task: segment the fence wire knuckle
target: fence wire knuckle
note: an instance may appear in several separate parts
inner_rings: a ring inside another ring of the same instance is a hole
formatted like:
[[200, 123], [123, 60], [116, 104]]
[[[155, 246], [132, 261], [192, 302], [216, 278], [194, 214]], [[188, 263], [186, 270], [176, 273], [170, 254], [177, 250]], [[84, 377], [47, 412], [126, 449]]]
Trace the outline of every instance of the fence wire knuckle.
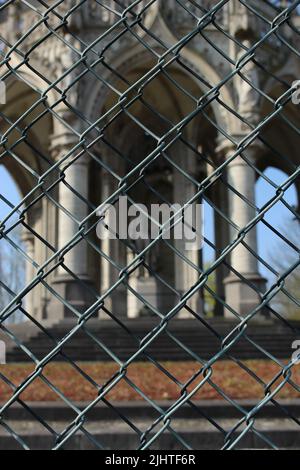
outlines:
[[[104, 450], [124, 445], [120, 436], [128, 432], [128, 445], [137, 450], [171, 448], [185, 450], [197, 450], [207, 445], [224, 450], [251, 448], [281, 449], [283, 440], [265, 422], [274, 416], [282, 419], [283, 427], [299, 434], [300, 348], [300, 279], [299, 212], [300, 0], [0, 0], [0, 341], [5, 343], [7, 364], [2, 363], [0, 343], [0, 446], [31, 450], [37, 444], [23, 426], [16, 409], [45, 440], [47, 449], [89, 448]], [[197, 221], [189, 219], [188, 210], [194, 213], [202, 205], [200, 239]], [[211, 443], [202, 444], [201, 436], [210, 431], [215, 435]], [[61, 407], [66, 418], [51, 415]], [[224, 405], [223, 415], [210, 398]], [[141, 231], [131, 222], [138, 214]], [[126, 234], [122, 223], [126, 215]]]

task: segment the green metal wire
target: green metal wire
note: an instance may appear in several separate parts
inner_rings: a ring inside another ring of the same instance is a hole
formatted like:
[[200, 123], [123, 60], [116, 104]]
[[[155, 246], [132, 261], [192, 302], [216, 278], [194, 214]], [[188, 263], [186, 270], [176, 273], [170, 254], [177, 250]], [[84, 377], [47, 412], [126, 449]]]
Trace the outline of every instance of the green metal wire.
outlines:
[[[169, 432], [182, 449], [193, 449], [172, 425], [174, 415], [185, 404], [196, 410], [200, 418], [205, 419], [224, 437], [223, 449], [234, 449], [247, 433], [254, 433], [268, 448], [277, 449], [276, 445], [263, 431], [256, 429], [256, 417], [261, 409], [271, 402], [299, 427], [300, 423], [277, 399], [278, 392], [288, 385], [299, 391], [299, 386], [292, 380], [293, 360], [285, 364], [253, 340], [247, 332], [252, 321], [263, 308], [294, 332], [295, 326], [275, 310], [272, 300], [280, 291], [297, 307], [300, 302], [286, 287], [285, 280], [300, 267], [300, 257], [281, 274], [247, 244], [246, 235], [260, 223], [299, 254], [299, 250], [293, 241], [270, 224], [265, 217], [278, 202], [283, 203], [293, 216], [299, 219], [298, 209], [291, 206], [285, 199], [286, 191], [298, 180], [300, 169], [290, 161], [291, 173], [281, 185], [277, 185], [247, 158], [247, 149], [255, 141], [286, 160], [261, 133], [277, 119], [282, 119], [299, 141], [300, 127], [284, 113], [296, 89], [267, 68], [257, 55], [273, 37], [299, 60], [299, 52], [284, 30], [287, 25], [292, 36], [300, 36], [291, 19], [297, 12], [300, 1], [292, 1], [283, 7], [281, 3], [264, 0], [258, 10], [253, 2], [238, 1], [265, 26], [265, 32], [247, 48], [220, 23], [218, 15], [230, 6], [231, 0], [208, 2], [174, 0], [174, 6], [191, 15], [191, 29], [172, 44], [167, 44], [146, 24], [145, 13], [160, 0], [134, 1], [117, 0], [110, 2], [97, 0], [93, 2], [100, 11], [115, 15], [115, 22], [104, 30], [89, 44], [72, 26], [72, 22], [89, 1], [40, 1], [38, 6], [30, 2], [11, 0], [0, 2], [0, 22], [6, 20], [9, 9], [14, 8], [22, 15], [33, 14], [35, 19], [26, 32], [20, 24], [18, 39], [13, 43], [0, 31], [0, 65], [1, 79], [8, 84], [15, 78], [29, 86], [38, 98], [14, 121], [0, 109], [0, 119], [6, 129], [0, 135], [0, 162], [7, 158], [27, 172], [35, 184], [16, 206], [0, 193], [0, 197], [9, 209], [6, 216], [0, 223], [0, 238], [12, 247], [16, 255], [31, 263], [36, 273], [24, 288], [15, 293], [1, 278], [0, 287], [10, 294], [11, 300], [0, 313], [0, 329], [29, 359], [36, 369], [17, 387], [5, 375], [5, 369], [0, 372], [0, 380], [12, 389], [11, 399], [0, 405], [0, 425], [24, 450], [29, 448], [24, 439], [15, 432], [4, 417], [12, 404], [19, 403], [53, 436], [53, 449], [61, 449], [80, 431], [98, 449], [106, 447], [86, 429], [87, 416], [99, 402], [114, 408], [120, 419], [129, 425], [139, 438], [139, 449], [149, 449], [163, 433]], [[95, 165], [108, 173], [115, 181], [115, 189], [102, 204], [116, 204], [119, 196], [126, 195], [132, 203], [131, 190], [142, 184], [159, 200], [171, 204], [146, 178], [148, 170], [160, 157], [195, 187], [195, 193], [184, 206], [204, 199], [236, 234], [223, 250], [219, 251], [213, 242], [205, 238], [205, 243], [214, 250], [215, 259], [208, 267], [199, 268], [163, 237], [164, 230], [174, 227], [183, 217], [181, 210], [172, 215], [160, 229], [159, 234], [140, 251], [129, 241], [117, 239], [133, 253], [132, 261], [124, 267], [108, 256], [92, 238], [97, 225], [96, 214], [99, 209], [92, 200], [86, 199], [66, 181], [66, 171], [84, 155], [88, 155]], [[46, 327], [26, 310], [24, 297], [40, 284], [72, 313], [76, 321], [62, 340], [57, 341]], [[118, 273], [118, 278], [101, 294], [67, 268], [64, 259], [83, 239], [100, 259], [105, 259]], [[264, 389], [264, 396], [249, 412], [214, 382], [213, 366], [223, 359], [231, 360]], [[38, 377], [77, 415], [62, 432], [58, 432], [23, 401], [21, 395]], [[102, 351], [120, 368], [101, 386], [64, 352], [64, 347], [81, 330]], [[259, 293], [261, 302], [244, 318], [208, 286], [208, 279], [221, 265], [226, 268]], [[27, 214], [40, 202], [45, 199], [76, 224], [77, 230], [67, 244], [59, 249], [35, 231], [27, 221]], [[128, 367], [141, 358], [154, 366], [180, 388], [180, 396], [167, 410], [150, 398], [127, 376]], [[124, 286], [143, 303], [157, 320], [156, 326], [141, 340], [107, 305], [107, 300], [120, 286]], [[60, 356], [97, 391], [97, 397], [82, 409], [66, 397], [44, 374], [45, 367]], [[162, 277], [147, 261], [147, 254], [162, 241], [179, 259], [197, 271], [198, 281], [182, 294]], [[239, 156], [274, 189], [274, 195], [261, 209], [231, 186], [226, 177], [227, 166]], [[219, 341], [220, 349], [208, 359], [202, 358], [181, 341], [170, 329], [171, 320], [185, 309]], [[222, 100], [221, 91], [237, 77], [241, 78], [270, 105], [270, 111], [257, 123], [250, 122]], [[159, 417], [143, 432], [111, 402], [106, 395], [123, 380], [158, 413]], [[184, 60], [182, 51], [198, 36], [230, 65], [230, 72], [224, 74], [219, 83], [211, 84]], [[90, 74], [118, 99], [93, 120], [68, 101], [68, 93]], [[186, 383], [182, 383], [148, 352], [151, 344], [163, 334], [198, 364], [198, 370]], [[105, 136], [121, 116], [125, 117], [156, 144], [140, 162], [134, 162]], [[31, 130], [48, 116], [68, 129], [73, 139], [67, 152], [55, 163], [36, 146], [30, 138]], [[154, 61], [134, 83], [120, 73], [111, 62], [111, 51], [127, 34], [148, 53]], [[164, 116], [145, 95], [145, 90], [158, 77], [162, 78], [193, 103], [193, 109], [176, 122]], [[123, 361], [93, 333], [89, 322], [99, 311], [103, 312], [133, 339], [136, 345], [135, 353]], [[153, 306], [129, 285], [130, 277], [140, 265], [177, 296], [176, 305], [167, 313]], [[232, 145], [232, 155], [218, 163], [186, 137], [186, 129], [202, 115], [218, 135]], [[230, 265], [229, 256], [236, 247], [242, 244], [274, 275], [274, 280], [263, 293]], [[195, 405], [193, 398], [207, 383], [213, 388], [223, 400], [239, 411], [241, 418], [229, 431]], [[237, 321], [225, 337], [204, 317], [191, 309], [186, 302], [202, 289], [214, 297], [215, 301], [233, 314]], [[47, 39], [55, 39], [68, 48], [73, 58], [72, 64], [53, 81], [30, 61], [33, 54], [38, 55]], [[255, 217], [241, 229], [208, 197], [217, 181], [255, 210]], [[16, 310], [20, 312], [53, 342], [53, 348], [40, 360], [16, 335], [7, 321]], [[93, 297], [93, 304], [84, 312], [80, 312], [51, 286], [51, 276], [60, 266]], [[233, 354], [233, 349], [243, 338], [264, 357], [277, 365], [280, 371], [268, 384]], [[207, 176], [196, 178], [171, 158], [170, 151], [173, 145], [182, 145], [212, 169]], [[47, 259], [39, 266], [13, 238], [13, 231], [22, 226], [47, 249]], [[276, 99], [249, 81], [243, 70], [251, 62], [267, 76], [276, 80], [285, 90]], [[242, 122], [249, 129], [242, 138], [230, 134], [208, 112], [213, 104]], [[88, 214], [84, 220], [77, 220], [57, 199], [57, 189], [63, 185], [87, 206]], [[205, 89], [202, 96], [195, 96], [169, 72], [173, 65], [194, 77]], [[209, 26], [244, 51], [236, 61], [212, 41], [207, 33]], [[100, 143], [128, 165], [128, 169], [122, 177], [94, 150]], [[156, 117], [163, 135], [159, 135], [132, 112], [135, 104], [141, 104]], [[17, 156], [17, 148], [22, 144], [34, 151], [41, 164], [40, 173]], [[46, 87], [42, 90], [33, 87], [20, 71], [25, 65]], [[75, 127], [58, 112], [61, 103], [81, 126]], [[50, 103], [49, 96], [55, 92], [56, 100]], [[137, 26], [145, 33], [145, 38], [137, 33]], [[15, 55], [19, 61], [17, 65], [11, 60]], [[50, 25], [55, 16], [56, 27]], [[122, 90], [118, 89], [120, 82], [125, 86]], [[152, 47], [149, 37], [158, 47]], [[30, 124], [25, 124], [25, 118], [30, 118]], [[81, 48], [74, 47], [73, 39]], [[97, 71], [100, 65], [105, 73]], [[33, 39], [35, 32], [41, 37]]]

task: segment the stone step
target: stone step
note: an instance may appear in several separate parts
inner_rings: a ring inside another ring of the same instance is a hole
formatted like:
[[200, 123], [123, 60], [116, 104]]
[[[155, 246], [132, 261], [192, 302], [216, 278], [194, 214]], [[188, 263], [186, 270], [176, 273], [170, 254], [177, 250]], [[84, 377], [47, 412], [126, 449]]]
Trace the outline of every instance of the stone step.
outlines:
[[[147, 402], [141, 400], [139, 401], [114, 401], [110, 403], [113, 406], [109, 406], [103, 402], [98, 403], [90, 409], [86, 415], [90, 421], [106, 421], [119, 419], [120, 414], [127, 417], [130, 420], [141, 419], [150, 419], [154, 420], [173, 406], [174, 402], [169, 400], [155, 401], [156, 408]], [[54, 401], [52, 402], [26, 402], [26, 407], [19, 403], [14, 403], [2, 413], [3, 419], [13, 421], [28, 421], [32, 420], [32, 415], [28, 410], [29, 407], [36, 416], [48, 421], [72, 421], [77, 415], [75, 408], [80, 412], [89, 406], [90, 402], [73, 402], [74, 408], [72, 408], [62, 401]], [[174, 415], [177, 419], [192, 419], [203, 418], [203, 416], [208, 416], [213, 419], [239, 419], [246, 413], [253, 409], [257, 404], [257, 400], [242, 399], [244, 400], [235, 400], [236, 407], [224, 400], [192, 400], [193, 407], [187, 403], [184, 404], [177, 409]], [[281, 399], [273, 402], [269, 402], [262, 408], [258, 412], [257, 417], [265, 419], [280, 419], [289, 416], [297, 417], [300, 416], [300, 399]]]
[[[85, 422], [83, 430], [79, 430], [59, 447], [64, 450], [135, 450], [140, 448], [144, 433], [153, 424], [153, 420], [139, 420], [134, 423], [140, 432], [135, 432], [127, 423], [120, 421]], [[217, 429], [206, 420], [202, 419], [197, 420], [183, 419], [179, 420], [173, 419], [171, 424], [172, 432], [165, 429], [147, 449], [152, 450], [183, 450], [189, 448], [195, 450], [218, 450], [223, 448], [226, 434], [237, 424], [235, 419], [219, 420], [217, 424], [223, 428], [224, 432]], [[251, 429], [238, 441], [234, 448], [242, 450], [249, 449], [300, 449], [300, 438], [299, 427], [288, 420], [272, 420], [256, 419], [255, 426], [256, 434]], [[18, 435], [18, 441], [6, 431], [0, 429], [0, 450], [22, 450], [25, 446], [32, 450], [49, 450], [56, 447], [58, 435], [68, 427], [69, 422], [47, 422], [55, 432], [51, 432], [33, 421], [8, 421], [6, 424]], [[240, 436], [246, 426], [241, 426], [240, 431], [232, 434], [231, 438], [232, 442]], [[146, 436], [146, 442], [150, 442], [155, 433], [151, 431]], [[158, 433], [163, 427], [162, 423], [154, 429]], [[174, 435], [174, 430], [178, 436]]]
[[[171, 322], [169, 329], [174, 336], [194, 353], [205, 359], [211, 357], [221, 349], [222, 342], [205, 327], [195, 320], [180, 320]], [[250, 325], [246, 332], [249, 338], [269, 353], [279, 358], [287, 358], [291, 356], [292, 352], [291, 346], [293, 341], [300, 338], [300, 330], [297, 323], [298, 332], [293, 333], [279, 324]], [[93, 321], [88, 323], [89, 330], [94, 336], [99, 341], [109, 350], [123, 360], [133, 355], [138, 349], [138, 341], [125, 331], [121, 329], [112, 321]], [[80, 330], [63, 345], [63, 352], [72, 359], [81, 360], [111, 360], [110, 356], [91, 338], [84, 331]], [[184, 360], [191, 359], [190, 355], [163, 331], [147, 348], [146, 352], [158, 360]], [[50, 339], [42, 332], [36, 332], [36, 334], [28, 338], [28, 335], [24, 337], [24, 345], [35, 355], [40, 359], [48, 354], [56, 345], [55, 341]], [[255, 348], [251, 343], [241, 337], [229, 352], [239, 358], [265, 358], [264, 353]], [[126, 325], [132, 333], [142, 340], [158, 323], [152, 320], [138, 319], [136, 320], [126, 321]], [[67, 335], [74, 326], [74, 322], [64, 321], [49, 328], [47, 332], [59, 342]], [[7, 362], [30, 360], [26, 354], [16, 346], [8, 349]], [[218, 332], [224, 339], [235, 326], [232, 322], [222, 322], [212, 323], [213, 328], [218, 324]], [[142, 353], [138, 359], [142, 361], [144, 357]], [[18, 337], [22, 336], [18, 328]]]
[[[136, 450], [140, 445], [142, 433], [148, 430], [161, 415], [172, 406], [172, 402], [156, 402], [160, 412], [148, 403], [140, 402], [112, 402], [113, 407], [109, 407], [103, 403], [97, 405], [87, 413], [84, 425], [84, 430], [78, 432], [63, 445], [62, 449], [97, 449], [94, 441], [87, 439], [86, 430], [101, 448], [115, 450]], [[255, 406], [257, 402], [246, 400], [236, 402], [236, 408], [226, 401], [195, 401], [192, 407], [186, 404], [179, 408], [174, 415], [171, 422], [172, 429], [180, 435], [181, 441], [166, 429], [150, 448], [160, 450], [183, 450], [182, 438], [192, 449], [219, 449], [223, 447], [226, 434], [236, 425], [237, 421]], [[39, 420], [45, 420], [52, 430], [46, 428], [28, 412], [25, 408], [18, 404], [13, 405], [3, 413], [3, 422], [11, 428], [19, 437], [19, 442], [7, 432], [3, 426], [0, 430], [0, 450], [15, 450], [22, 449], [22, 444], [33, 450], [45, 450], [53, 448], [57, 444], [56, 437], [76, 419], [76, 412], [64, 403], [49, 403], [26, 403]], [[260, 410], [255, 421], [255, 428], [261, 435], [252, 431], [247, 432], [235, 448], [244, 449], [270, 449], [269, 443], [263, 438], [271, 440], [276, 447], [282, 449], [300, 449], [299, 425], [290, 417], [300, 418], [300, 400], [282, 400], [276, 405], [270, 403]], [[148, 441], [163, 425], [162, 421], [147, 436]], [[135, 426], [138, 431], [134, 431], [119, 415], [125, 416]], [[73, 403], [79, 410], [84, 410], [89, 403]], [[244, 428], [244, 424], [232, 437], [237, 438]], [[212, 419], [218, 424], [219, 428], [212, 424]], [[206, 420], [205, 416], [209, 416], [211, 421]]]

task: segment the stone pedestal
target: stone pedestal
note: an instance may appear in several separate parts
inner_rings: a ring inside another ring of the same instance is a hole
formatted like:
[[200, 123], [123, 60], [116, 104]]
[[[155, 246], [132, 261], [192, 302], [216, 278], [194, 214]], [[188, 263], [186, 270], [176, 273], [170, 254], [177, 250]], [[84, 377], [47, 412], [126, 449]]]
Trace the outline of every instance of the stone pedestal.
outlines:
[[[158, 308], [158, 299], [157, 284], [156, 280], [152, 277], [146, 278], [142, 278], [134, 277], [130, 282], [130, 286], [150, 304], [155, 308]], [[128, 318], [136, 318], [140, 316], [143, 312], [147, 313], [147, 309], [146, 305], [135, 296], [134, 293], [129, 290], [128, 291], [127, 307], [128, 309]], [[152, 311], [149, 309], [150, 315]]]
[[[52, 285], [52, 287], [62, 299], [79, 313], [82, 314], [95, 303], [97, 299], [92, 293], [90, 289], [93, 285], [88, 276], [81, 276], [80, 281], [72, 278], [72, 276], [60, 274], [56, 278]], [[58, 298], [53, 294], [52, 296], [51, 305], [49, 309], [49, 320], [53, 316], [55, 316], [55, 320], [61, 320], [65, 318], [72, 318], [76, 319], [76, 313], [70, 308], [59, 298]]]
[[[259, 293], [264, 291], [266, 284], [266, 280], [259, 274], [250, 273], [248, 274], [243, 274], [246, 280], [244, 282], [238, 277], [234, 275], [231, 275], [224, 279], [226, 301], [235, 312], [243, 316], [247, 315], [257, 307], [261, 303]], [[234, 317], [234, 315], [229, 309], [225, 309], [225, 316], [230, 319]], [[262, 320], [264, 318], [262, 310], [257, 316]], [[252, 283], [253, 287], [248, 284]]]

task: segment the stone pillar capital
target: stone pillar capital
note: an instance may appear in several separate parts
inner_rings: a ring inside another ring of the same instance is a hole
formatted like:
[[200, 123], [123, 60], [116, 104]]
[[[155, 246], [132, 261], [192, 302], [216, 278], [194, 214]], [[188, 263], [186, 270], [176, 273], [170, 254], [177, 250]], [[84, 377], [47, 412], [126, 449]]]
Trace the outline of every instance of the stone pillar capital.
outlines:
[[[65, 157], [71, 152], [70, 156], [64, 162], [65, 165], [67, 165], [69, 160], [72, 160], [72, 166], [85, 165], [89, 164], [90, 158], [87, 152], [83, 152], [83, 147], [77, 147], [79, 142], [78, 137], [71, 133], [65, 133], [60, 135], [53, 135], [51, 141], [52, 142], [50, 150], [52, 157], [55, 162], [59, 161]], [[81, 154], [77, 159], [73, 159], [80, 154]]]
[[34, 240], [34, 236], [30, 230], [24, 229], [23, 230], [21, 236], [21, 241], [24, 243], [33, 244]]
[[[230, 164], [247, 164], [247, 161], [242, 157], [244, 156], [254, 164], [260, 156], [263, 150], [263, 146], [260, 141], [256, 141], [246, 146], [234, 159]], [[219, 142], [219, 144], [216, 150], [217, 154], [225, 160], [227, 160], [232, 156], [238, 151], [238, 145], [226, 139]], [[240, 136], [234, 136], [237, 142], [241, 141], [247, 136], [238, 135]]]

